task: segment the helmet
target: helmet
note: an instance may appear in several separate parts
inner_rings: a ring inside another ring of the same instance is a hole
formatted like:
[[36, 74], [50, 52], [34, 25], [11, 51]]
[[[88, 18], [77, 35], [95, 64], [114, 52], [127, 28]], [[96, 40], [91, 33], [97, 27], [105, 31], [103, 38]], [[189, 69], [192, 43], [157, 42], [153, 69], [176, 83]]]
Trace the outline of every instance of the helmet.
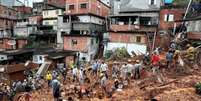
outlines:
[[192, 45], [188, 44], [187, 43], [187, 47], [190, 47]]
[[105, 75], [102, 73], [101, 72], [100, 77], [103, 77]]

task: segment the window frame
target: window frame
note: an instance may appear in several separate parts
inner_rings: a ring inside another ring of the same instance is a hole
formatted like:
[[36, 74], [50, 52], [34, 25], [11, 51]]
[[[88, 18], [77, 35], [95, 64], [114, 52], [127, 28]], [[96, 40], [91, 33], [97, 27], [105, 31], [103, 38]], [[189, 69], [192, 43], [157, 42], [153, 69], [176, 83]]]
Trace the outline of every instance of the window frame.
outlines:
[[[164, 21], [167, 22], [173, 22], [175, 18], [173, 17], [175, 17], [174, 14], [170, 14], [172, 13], [168, 14], [165, 14], [164, 17]], [[172, 19], [170, 21], [170, 17], [172, 16]]]
[[[69, 4], [68, 7], [69, 10], [74, 10], [75, 9], [75, 5], [73, 4]], [[74, 8], [71, 8], [72, 7]]]
[[136, 36], [136, 41], [137, 43], [141, 43], [142, 41], [142, 37], [140, 36]]
[[[88, 7], [88, 3], [80, 3], [79, 8], [82, 9], [87, 9]], [[81, 6], [86, 5], [83, 7]]]

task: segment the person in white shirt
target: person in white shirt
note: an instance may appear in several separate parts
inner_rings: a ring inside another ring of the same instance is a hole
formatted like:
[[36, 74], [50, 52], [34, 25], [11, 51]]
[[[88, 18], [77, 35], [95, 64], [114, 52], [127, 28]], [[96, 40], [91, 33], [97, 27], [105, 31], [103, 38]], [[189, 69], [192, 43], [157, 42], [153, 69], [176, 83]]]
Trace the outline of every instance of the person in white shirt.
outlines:
[[100, 72], [106, 74], [104, 75], [108, 78], [107, 72], [108, 70], [108, 65], [103, 61], [100, 68]]
[[133, 61], [129, 60], [128, 59], [128, 64], [126, 65], [127, 71], [127, 77], [131, 76], [132, 74], [132, 72], [134, 68], [132, 64], [130, 63]]

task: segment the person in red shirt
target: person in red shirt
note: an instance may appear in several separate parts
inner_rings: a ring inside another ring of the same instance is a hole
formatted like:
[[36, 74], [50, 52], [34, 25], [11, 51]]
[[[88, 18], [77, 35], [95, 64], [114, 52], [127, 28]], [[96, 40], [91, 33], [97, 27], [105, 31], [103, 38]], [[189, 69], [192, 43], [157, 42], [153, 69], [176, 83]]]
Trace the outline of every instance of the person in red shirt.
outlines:
[[153, 67], [152, 66], [153, 73], [157, 78], [160, 83], [163, 83], [162, 74], [161, 75], [159, 67], [160, 61], [160, 56], [158, 55], [157, 54], [155, 51], [151, 58], [152, 65]]
[[152, 66], [153, 74], [157, 73], [156, 72], [157, 70], [158, 72], [160, 59], [159, 54], [158, 56], [156, 52], [155, 51], [151, 58], [151, 62], [153, 67]]

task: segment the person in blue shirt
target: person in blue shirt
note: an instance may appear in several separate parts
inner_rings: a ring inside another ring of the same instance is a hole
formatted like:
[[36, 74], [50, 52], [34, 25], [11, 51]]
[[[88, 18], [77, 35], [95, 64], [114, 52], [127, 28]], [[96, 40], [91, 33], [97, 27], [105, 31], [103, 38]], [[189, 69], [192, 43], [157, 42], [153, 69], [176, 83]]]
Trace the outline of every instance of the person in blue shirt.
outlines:
[[167, 65], [167, 66], [169, 69], [171, 65], [173, 60], [173, 55], [174, 55], [172, 51], [170, 50], [169, 50], [166, 55]]
[[94, 75], [98, 74], [97, 73], [98, 68], [98, 64], [96, 60], [92, 65], [93, 76]]

